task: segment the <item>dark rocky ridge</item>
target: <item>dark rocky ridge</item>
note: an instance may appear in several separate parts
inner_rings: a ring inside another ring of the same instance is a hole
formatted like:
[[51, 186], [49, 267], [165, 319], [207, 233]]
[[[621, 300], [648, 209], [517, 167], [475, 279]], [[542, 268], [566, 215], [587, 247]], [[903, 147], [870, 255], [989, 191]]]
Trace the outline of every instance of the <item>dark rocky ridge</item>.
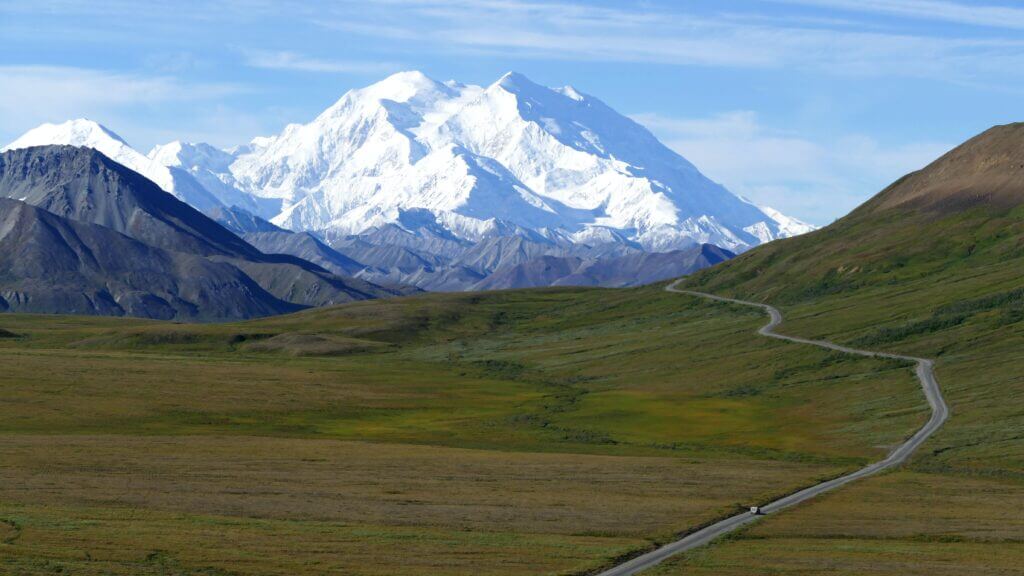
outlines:
[[172, 196], [144, 177], [92, 149], [69, 146], [44, 146], [8, 151], [0, 155], [0, 196], [23, 201], [65, 218], [97, 224], [115, 230], [152, 246], [193, 254], [233, 256], [257, 259], [262, 255], [241, 239], [190, 206]]
[[268, 230], [243, 233], [243, 238], [258, 249], [267, 253], [286, 254], [294, 256], [315, 264], [335, 274], [350, 276], [355, 275], [365, 268], [363, 264], [329, 247], [312, 234], [304, 232], [292, 232], [279, 229], [275, 231]]
[[291, 312], [305, 307], [276, 298], [236, 267], [226, 262], [216, 262], [198, 255], [169, 251], [147, 245], [103, 226], [63, 218], [27, 203], [8, 199], [0, 199], [0, 309], [13, 312], [124, 315], [163, 319], [209, 320], [261, 316]]
[[[60, 247], [62, 235], [24, 236], [26, 257], [51, 251], [63, 257], [62, 268], [22, 269], [16, 260], [6, 259], [0, 271], [0, 291], [19, 286], [17, 301], [33, 300], [36, 311], [134, 315], [147, 317], [213, 320], [243, 318], [396, 294], [364, 280], [336, 275], [312, 263], [290, 255], [265, 254], [204, 215], [160, 189], [155, 184], [92, 149], [67, 146], [43, 146], [0, 153], [0, 197], [35, 206], [65, 221], [63, 229], [71, 232], [78, 229], [67, 222], [94, 224], [160, 253], [162, 264], [189, 262], [188, 267], [160, 267], [160, 273], [187, 283], [193, 280], [180, 274], [226, 274], [249, 285], [248, 291], [225, 290], [219, 296], [213, 287], [191, 292], [192, 300], [159, 283], [148, 293], [142, 280], [129, 282], [127, 286], [152, 305], [115, 306], [98, 287], [104, 271], [131, 275], [139, 265], [139, 247], [119, 240], [111, 244], [125, 250], [125, 265], [116, 263], [117, 253], [98, 255], [88, 242], [74, 249], [66, 240]], [[6, 212], [36, 221], [35, 228], [55, 222], [40, 215], [30, 216], [8, 204]], [[62, 279], [59, 297], [47, 290], [43, 271]], [[165, 292], [179, 299], [182, 305], [164, 306], [150, 296]], [[102, 265], [81, 268], [89, 258]], [[72, 298], [77, 281], [82, 293]], [[121, 279], [109, 276], [105, 282], [117, 283]], [[75, 262], [71, 252], [87, 259]], [[57, 243], [56, 247], [44, 246], [48, 240]], [[80, 274], [60, 275], [75, 269]], [[264, 294], [280, 302], [271, 304]], [[250, 297], [254, 302], [233, 301]], [[90, 239], [101, 234], [92, 230]]]

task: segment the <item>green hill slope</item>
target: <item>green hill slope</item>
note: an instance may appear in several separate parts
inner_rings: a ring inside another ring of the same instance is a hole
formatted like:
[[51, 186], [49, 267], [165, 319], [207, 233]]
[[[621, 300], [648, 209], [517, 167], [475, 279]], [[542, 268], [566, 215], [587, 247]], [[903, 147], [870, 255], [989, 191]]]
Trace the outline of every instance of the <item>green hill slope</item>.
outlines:
[[743, 536], [663, 568], [661, 573], [712, 574], [788, 573], [810, 567], [830, 566], [829, 574], [1002, 574], [1018, 563], [1024, 550], [1024, 522], [1015, 510], [1024, 499], [1024, 219], [1024, 123], [992, 128], [923, 169], [904, 177], [843, 219], [813, 234], [769, 244], [688, 279], [686, 285], [693, 289], [769, 302], [781, 307], [787, 319], [783, 332], [937, 359], [936, 372], [952, 410], [952, 417], [903, 471], [867, 481], [759, 525]]

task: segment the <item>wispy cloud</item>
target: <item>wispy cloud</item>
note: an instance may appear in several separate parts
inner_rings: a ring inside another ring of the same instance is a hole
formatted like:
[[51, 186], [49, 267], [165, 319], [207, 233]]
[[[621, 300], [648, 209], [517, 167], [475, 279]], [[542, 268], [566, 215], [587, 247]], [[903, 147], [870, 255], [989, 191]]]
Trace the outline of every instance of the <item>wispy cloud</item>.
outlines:
[[[502, 0], [340, 0], [327, 4], [312, 5], [294, 0], [213, 0], [187, 11], [188, 26], [177, 35], [198, 24], [237, 25], [237, 21], [302, 21], [346, 34], [394, 42], [386, 49], [579, 61], [632, 62], [715, 67], [809, 70], [831, 74], [922, 77], [962, 83], [977, 82], [986, 75], [1003, 84], [1024, 78], [1024, 40], [1016, 32], [1003, 37], [950, 30], [934, 33], [901, 21], [930, 20], [1014, 30], [1024, 29], [1024, 7], [975, 5], [953, 0], [771, 0], [768, 4], [785, 10], [737, 12], [729, 3], [636, 3], [596, 6], [574, 1]], [[360, 59], [324, 57], [289, 51], [263, 51], [247, 53], [247, 62], [254, 67], [324, 73], [372, 74], [404, 67]], [[78, 0], [47, 0], [41, 3], [0, 3], [0, 11], [31, 12], [49, 11], [94, 16], [110, 9], [110, 3], [91, 3]], [[120, 24], [132, 31], [140, 18], [149, 27], [177, 21], [178, 5], [159, 3], [143, 11], [117, 10], [131, 15]], [[878, 14], [904, 17], [900, 22], [880, 21]]]
[[635, 114], [633, 118], [650, 129], [670, 147], [699, 166], [702, 172], [740, 194], [818, 224], [826, 224], [832, 215], [848, 211], [905, 173], [921, 168], [952, 147], [948, 142], [915, 142], [894, 146], [885, 146], [865, 134], [850, 133], [825, 141], [814, 141], [796, 134], [765, 127], [753, 111], [734, 111], [703, 118], [675, 118], [654, 114]]
[[184, 83], [170, 76], [150, 76], [74, 67], [28, 65], [24, 66], [0, 66], [0, 74], [4, 79], [4, 89], [0, 91], [0, 106], [11, 106], [23, 109], [32, 109], [40, 106], [40, 99], [54, 102], [67, 101], [70, 105], [103, 103], [120, 104], [217, 99], [244, 91], [244, 86], [230, 83]]
[[[515, 0], [391, 0], [384, 3], [388, 10], [401, 9], [407, 17], [399, 20], [385, 18], [378, 3], [356, 12], [350, 5], [314, 16], [313, 21], [325, 27], [381, 38], [413, 40], [425, 48], [444, 51], [472, 50], [484, 54], [567, 60], [650, 63], [718, 67], [798, 69], [844, 75], [890, 75], [970, 82], [987, 75], [1003, 78], [1024, 76], [1024, 38], [936, 36], [908, 31], [877, 31], [866, 25], [857, 30], [847, 22], [836, 23], [827, 19], [800, 18], [768, 20], [734, 13], [697, 12], [685, 9], [669, 11], [650, 7], [598, 8], [571, 3], [543, 3]], [[947, 2], [900, 0], [893, 2], [867, 0], [864, 4], [881, 8], [892, 5], [924, 12], [933, 4], [942, 5], [951, 18], [958, 5]], [[779, 0], [793, 3], [855, 5], [854, 0]], [[1005, 22], [1016, 22], [1020, 9], [1006, 9]], [[978, 20], [999, 21], [1000, 12], [983, 13]]]
[[244, 51], [246, 64], [251, 67], [267, 69], [300, 71], [304, 72], [327, 73], [377, 74], [395, 70], [402, 67], [394, 63], [371, 61], [347, 60], [332, 60], [312, 58], [290, 51], [257, 51]]
[[227, 83], [187, 83], [170, 76], [147, 76], [82, 68], [53, 66], [0, 66], [0, 72], [4, 85], [0, 93], [0, 136], [6, 142], [25, 130], [45, 121], [63, 121], [69, 118], [84, 116], [102, 118], [137, 107], [151, 107], [177, 102], [215, 101], [246, 90], [243, 86]]
[[881, 14], [906, 17], [923, 20], [933, 20], [997, 28], [1024, 29], [1024, 8], [992, 5], [973, 5], [941, 0], [774, 0], [777, 2], [846, 10], [853, 12]]

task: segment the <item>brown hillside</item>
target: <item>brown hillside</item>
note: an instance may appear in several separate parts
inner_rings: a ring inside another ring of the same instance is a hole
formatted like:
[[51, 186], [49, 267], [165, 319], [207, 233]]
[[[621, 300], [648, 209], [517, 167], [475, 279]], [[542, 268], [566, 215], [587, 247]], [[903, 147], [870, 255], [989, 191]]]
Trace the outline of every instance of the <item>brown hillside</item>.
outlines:
[[897, 181], [855, 212], [874, 213], [895, 208], [913, 209], [942, 214], [980, 206], [996, 209], [1011, 209], [1024, 203], [1024, 122], [994, 127], [969, 140], [921, 170], [910, 174]]

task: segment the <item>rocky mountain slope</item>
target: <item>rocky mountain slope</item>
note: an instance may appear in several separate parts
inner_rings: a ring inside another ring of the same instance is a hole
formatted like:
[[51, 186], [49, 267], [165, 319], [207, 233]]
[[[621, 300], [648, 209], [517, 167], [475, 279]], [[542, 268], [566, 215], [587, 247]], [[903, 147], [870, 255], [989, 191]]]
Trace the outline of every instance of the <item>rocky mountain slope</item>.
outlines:
[[61, 217], [21, 201], [0, 198], [0, 310], [13, 312], [122, 315], [161, 319], [211, 319], [256, 317], [297, 311], [305, 307], [276, 298], [233, 265], [192, 254], [170, 251], [148, 245], [102, 226]]
[[[175, 199], [146, 178], [92, 149], [67, 146], [42, 146], [0, 153], [0, 196], [40, 208], [60, 219], [62, 230], [76, 230], [66, 222], [93, 224], [163, 255], [163, 262], [203, 259], [205, 264], [174, 268], [180, 273], [202, 274], [214, 268], [232, 270], [217, 272], [214, 277], [229, 276], [252, 288], [215, 292], [209, 297], [226, 299], [213, 307], [203, 293], [193, 291], [192, 301], [174, 292], [169, 293], [191, 305], [172, 305], [145, 297], [141, 302], [154, 304], [151, 309], [139, 303], [120, 308], [120, 313], [165, 318], [171, 309], [175, 318], [200, 319], [236, 318], [389, 295], [394, 293], [362, 280], [334, 275], [318, 266], [292, 256], [265, 254], [185, 203]], [[110, 245], [126, 247], [125, 263], [112, 266], [117, 251], [92, 257], [104, 265], [90, 269], [87, 283], [80, 274], [77, 279], [81, 293], [93, 293], [105, 270], [111, 272], [107, 293], [114, 294], [125, 270], [135, 270], [140, 247], [119, 242]], [[27, 279], [44, 280], [46, 276], [26, 276], [13, 259], [2, 270], [7, 292], [19, 294], [14, 300], [23, 302], [47, 300], [41, 293], [15, 290]], [[88, 251], [61, 247], [57, 236], [35, 236], [25, 248], [29, 255], [70, 250], [76, 254], [88, 255]], [[27, 220], [41, 227], [52, 220], [9, 204], [8, 209], [22, 229], [32, 229]], [[116, 313], [117, 308], [97, 303], [91, 313]], [[146, 290], [141, 271], [135, 283], [128, 284], [133, 291]], [[62, 311], [57, 303], [70, 300], [53, 297], [54, 312]], [[76, 284], [75, 280], [60, 289], [67, 294]], [[82, 270], [81, 266], [68, 264], [67, 269]], [[89, 238], [98, 238], [102, 233], [92, 231]], [[201, 283], [201, 277], [181, 279]], [[73, 311], [87, 313], [77, 303]], [[47, 237], [58, 245], [46, 246]], [[251, 296], [256, 303], [240, 302]], [[281, 302], [265, 301], [268, 296]], [[152, 289], [160, 291], [161, 282]], [[162, 273], [175, 277], [170, 270]]]

